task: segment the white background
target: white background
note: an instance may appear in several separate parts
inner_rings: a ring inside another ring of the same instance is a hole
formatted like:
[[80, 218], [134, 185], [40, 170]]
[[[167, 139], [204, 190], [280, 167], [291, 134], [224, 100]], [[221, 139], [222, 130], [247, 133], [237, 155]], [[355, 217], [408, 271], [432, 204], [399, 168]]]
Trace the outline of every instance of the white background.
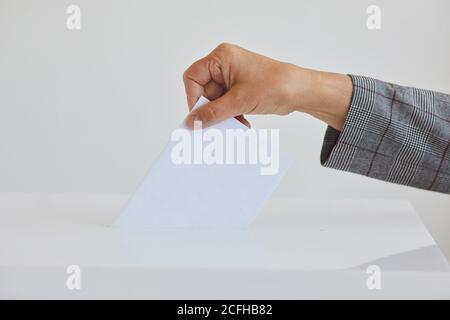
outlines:
[[[0, 0], [0, 191], [41, 192], [131, 193], [167, 141], [170, 133], [183, 119], [187, 110], [181, 77], [184, 69], [222, 42], [230, 42], [272, 57], [307, 67], [338, 72], [366, 75], [392, 82], [450, 93], [450, 2], [445, 0], [412, 1], [316, 0], [269, 1], [265, 0], [135, 1], [78, 0], [62, 1]], [[325, 125], [303, 114], [293, 114], [287, 117], [255, 116], [250, 118], [256, 128], [280, 128], [281, 146], [296, 157], [296, 162], [278, 189], [276, 195], [304, 196], [402, 198], [410, 199], [445, 254], [450, 258], [450, 196], [395, 185], [319, 167], [319, 156]], [[82, 30], [70, 32], [66, 27], [66, 7], [71, 4], [80, 5], [82, 12]], [[380, 5], [382, 12], [382, 29], [375, 32], [366, 28], [366, 8], [371, 4]]]

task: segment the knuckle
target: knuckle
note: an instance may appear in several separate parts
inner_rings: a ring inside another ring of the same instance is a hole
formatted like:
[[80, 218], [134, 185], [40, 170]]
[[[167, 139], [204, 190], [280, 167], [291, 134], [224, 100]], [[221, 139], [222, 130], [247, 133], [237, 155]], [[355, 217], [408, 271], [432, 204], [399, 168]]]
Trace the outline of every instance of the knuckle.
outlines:
[[228, 52], [232, 51], [235, 47], [234, 45], [226, 42], [222, 42], [224, 43], [220, 43], [217, 47], [217, 50], [221, 51]]

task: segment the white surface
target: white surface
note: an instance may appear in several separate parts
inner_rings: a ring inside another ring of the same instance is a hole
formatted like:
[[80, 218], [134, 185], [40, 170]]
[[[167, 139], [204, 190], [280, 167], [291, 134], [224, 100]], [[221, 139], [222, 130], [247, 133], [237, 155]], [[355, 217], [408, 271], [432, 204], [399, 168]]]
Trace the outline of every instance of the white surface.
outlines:
[[[201, 297], [205, 298], [232, 297], [298, 298], [313, 297], [372, 297], [376, 298], [411, 297], [450, 297], [450, 281], [447, 262], [408, 202], [400, 201], [278, 198], [271, 201], [251, 227], [240, 229], [231, 228], [186, 230], [180, 229], [119, 231], [108, 227], [126, 201], [127, 196], [0, 194], [0, 296], [5, 297], [117, 297], [154, 298]], [[66, 267], [72, 264], [79, 265], [83, 271], [83, 289], [79, 292], [69, 292], [65, 287]], [[383, 288], [380, 292], [369, 291], [365, 286], [365, 265], [378, 264], [382, 270]]]
[[[122, 213], [114, 223], [114, 227], [121, 228], [189, 227], [234, 226], [246, 226], [252, 222], [280, 182], [292, 162], [285, 154], [280, 153], [278, 144], [271, 144], [270, 132], [265, 142], [259, 140], [253, 141], [246, 135], [247, 127], [232, 117], [211, 127], [193, 131], [186, 128], [184, 123], [181, 128], [184, 137], [177, 136], [176, 140], [171, 139], [149, 171], [138, 188], [127, 203]], [[222, 164], [206, 164], [202, 158], [205, 150], [213, 143], [218, 145], [217, 136], [225, 138], [228, 130], [234, 131], [233, 147], [227, 147], [228, 141], [223, 141], [219, 154]], [[189, 155], [190, 163], [174, 163], [173, 152], [180, 152], [180, 145], [184, 147], [183, 152]], [[200, 107], [209, 101], [202, 96], [193, 108]], [[257, 163], [249, 163], [249, 153], [255, 151]], [[243, 152], [245, 163], [237, 163], [238, 152]], [[202, 136], [212, 136], [212, 142], [202, 142]], [[234, 155], [233, 163], [226, 163], [225, 159]], [[269, 167], [273, 168], [271, 174], [261, 174]], [[244, 145], [240, 148], [235, 141], [243, 141]], [[186, 135], [189, 140], [188, 153], [186, 149]], [[259, 156], [265, 152], [267, 158], [261, 159]], [[255, 139], [261, 139], [256, 131]], [[194, 160], [202, 159], [199, 164]], [[249, 145], [256, 141], [254, 147]], [[259, 148], [264, 147], [263, 153]], [[267, 159], [271, 161], [264, 164]]]
[[[450, 18], [450, 0], [397, 0], [393, 1], [329, 0], [238, 0], [218, 1], [196, 0], [135, 1], [115, 0], [76, 0], [81, 9], [82, 30], [69, 32], [66, 27], [66, 7], [73, 2], [54, 0], [0, 0], [0, 191], [37, 192], [132, 193], [166, 142], [171, 131], [187, 113], [187, 109], [181, 74], [192, 62], [205, 55], [219, 43], [226, 41], [272, 57], [307, 67], [346, 73], [362, 74], [391, 82], [450, 93]], [[255, 128], [281, 128], [280, 137], [283, 149], [295, 156], [296, 162], [276, 192], [277, 196], [312, 197], [389, 197], [410, 199], [438, 243], [450, 260], [450, 197], [381, 182], [320, 167], [319, 156], [325, 125], [302, 114], [293, 114], [287, 117], [255, 116], [249, 118]], [[366, 8], [374, 3], [381, 7], [382, 28], [378, 32], [366, 28]]]
[[151, 269], [139, 268], [126, 269], [109, 267], [103, 268], [86, 267], [82, 269], [82, 287], [80, 291], [69, 291], [65, 286], [67, 275], [64, 267], [32, 268], [23, 268], [0, 267], [0, 298], [85, 299], [99, 298], [126, 299], [337, 299], [450, 299], [450, 276], [446, 273], [402, 272], [393, 272], [389, 271], [382, 273], [382, 290], [368, 290], [366, 286], [367, 274], [362, 271], [311, 271], [274, 273], [265, 271], [243, 270], [204, 270], [155, 268]]

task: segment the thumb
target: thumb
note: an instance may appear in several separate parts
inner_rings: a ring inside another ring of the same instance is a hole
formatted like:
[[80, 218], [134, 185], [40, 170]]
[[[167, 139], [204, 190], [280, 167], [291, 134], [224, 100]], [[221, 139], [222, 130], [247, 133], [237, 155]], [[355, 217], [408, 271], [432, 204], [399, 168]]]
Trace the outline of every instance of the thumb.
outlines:
[[201, 107], [194, 110], [187, 116], [186, 121], [186, 125], [193, 130], [194, 126], [194, 121], [201, 121], [203, 128], [213, 125], [229, 118], [238, 116], [242, 114], [244, 109], [244, 106], [241, 99], [236, 99], [234, 94], [231, 90], [224, 95], [219, 98], [208, 103]]

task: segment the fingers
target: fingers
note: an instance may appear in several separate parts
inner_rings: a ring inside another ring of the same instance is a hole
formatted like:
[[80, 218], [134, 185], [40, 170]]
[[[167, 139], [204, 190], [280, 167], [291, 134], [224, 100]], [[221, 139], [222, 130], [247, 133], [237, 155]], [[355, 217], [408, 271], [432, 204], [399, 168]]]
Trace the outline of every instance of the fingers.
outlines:
[[227, 57], [228, 53], [224, 54], [225, 50], [222, 48], [226, 45], [221, 45], [207, 56], [195, 62], [184, 72], [183, 77], [188, 104], [190, 111], [201, 95], [205, 96], [210, 99], [215, 99], [222, 95], [226, 86], [225, 78], [228, 78], [228, 86], [230, 85], [229, 68], [228, 64], [229, 64]]
[[211, 100], [215, 100], [222, 96], [224, 94], [224, 90], [223, 87], [214, 81], [209, 81], [204, 87], [204, 95], [207, 99]]
[[[210, 126], [232, 117], [237, 117], [241, 115], [244, 111], [244, 107], [240, 101], [236, 99], [235, 100], [232, 92], [229, 92], [215, 100], [210, 102], [203, 106], [191, 112], [186, 119], [186, 123], [189, 128], [194, 129], [194, 121], [201, 121], [203, 128]], [[241, 117], [238, 120], [249, 126], [248, 122], [245, 118]]]
[[212, 101], [201, 107], [191, 112], [186, 119], [187, 127], [194, 128], [194, 121], [201, 121], [203, 127], [211, 126], [228, 118], [234, 117], [245, 125], [250, 127], [250, 123], [242, 116], [246, 107], [241, 95], [240, 97], [237, 90], [230, 90], [232, 85], [233, 79], [231, 72], [231, 65], [230, 58], [237, 56], [234, 53], [236, 47], [229, 44], [221, 44], [207, 56], [199, 60], [190, 66], [185, 72], [183, 77], [189, 109], [190, 111], [202, 95]]
[[190, 111], [201, 95], [211, 99], [215, 99], [221, 96], [224, 92], [223, 85], [223, 75], [219, 60], [216, 56], [211, 54], [206, 57], [199, 60], [193, 64], [184, 72], [183, 77], [187, 99]]
[[184, 72], [183, 77], [188, 104], [190, 111], [194, 105], [197, 101], [199, 97], [205, 94], [204, 86], [208, 84], [212, 79], [209, 69], [209, 61], [207, 57], [199, 60], [194, 63]]

